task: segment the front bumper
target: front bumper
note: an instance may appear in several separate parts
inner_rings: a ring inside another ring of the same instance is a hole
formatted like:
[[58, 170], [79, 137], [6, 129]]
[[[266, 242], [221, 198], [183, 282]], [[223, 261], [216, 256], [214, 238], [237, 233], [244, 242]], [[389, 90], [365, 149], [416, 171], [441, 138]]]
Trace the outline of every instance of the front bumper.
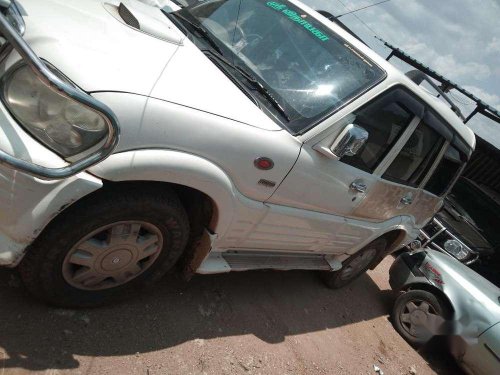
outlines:
[[425, 251], [421, 250], [413, 253], [403, 253], [392, 263], [389, 273], [389, 283], [393, 291], [398, 292], [407, 289], [407, 286], [418, 283], [423, 284], [421, 283], [432, 285], [419, 268], [426, 255]]
[[17, 265], [28, 247], [50, 221], [69, 205], [90, 193], [102, 187], [102, 181], [83, 171], [101, 161], [111, 154], [117, 144], [119, 134], [118, 123], [113, 113], [107, 106], [55, 76], [25, 42], [20, 33], [3, 14], [5, 5], [0, 4], [0, 34], [6, 41], [1, 50], [9, 52], [1, 54], [2, 64], [0, 70], [4, 72], [6, 68], [21, 58], [26, 62], [41, 79], [60, 93], [80, 102], [105, 116], [108, 121], [109, 131], [108, 136], [97, 150], [73, 162], [67, 162], [38, 142], [24, 131], [12, 117], [4, 105], [0, 104], [0, 266], [12, 267]]
[[0, 266], [13, 267], [20, 262], [28, 247], [50, 221], [69, 205], [90, 193], [102, 187], [102, 181], [86, 173], [81, 173], [76, 176], [62, 180], [54, 181], [46, 181], [0, 166]]
[[[51, 180], [41, 179], [5, 165], [0, 165], [0, 266], [12, 267], [17, 265], [28, 247], [46, 225], [66, 207], [90, 193], [102, 187], [102, 181], [87, 173], [83, 172], [71, 177], [60, 180]], [[64, 160], [38, 142], [24, 131], [11, 116], [4, 106], [0, 105], [0, 150], [13, 156], [50, 169], [57, 168], [66, 164]]]

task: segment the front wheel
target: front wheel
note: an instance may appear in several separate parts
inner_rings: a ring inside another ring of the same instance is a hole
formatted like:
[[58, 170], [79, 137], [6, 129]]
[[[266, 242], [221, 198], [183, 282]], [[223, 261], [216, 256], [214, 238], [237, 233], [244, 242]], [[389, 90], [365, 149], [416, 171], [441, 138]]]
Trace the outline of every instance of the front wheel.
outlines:
[[132, 291], [152, 284], [173, 267], [185, 248], [189, 234], [189, 225], [187, 216], [174, 192], [162, 186], [143, 188], [138, 185], [127, 187], [119, 191], [103, 191], [84, 199], [55, 220], [33, 244], [20, 265], [19, 270], [24, 283], [29, 291], [40, 299], [55, 305], [70, 307], [86, 307], [99, 305], [127, 295]]
[[329, 272], [321, 272], [321, 277], [323, 281], [329, 288], [336, 289], [340, 288], [350, 283], [360, 276], [368, 270], [379, 254], [386, 250], [387, 242], [384, 238], [380, 238], [375, 240], [353, 255], [343, 262], [342, 267], [339, 271]]
[[432, 338], [441, 334], [442, 328], [449, 317], [450, 313], [448, 309], [441, 299], [432, 293], [424, 290], [410, 290], [400, 295], [395, 302], [392, 314], [392, 321], [395, 328], [404, 339], [413, 346], [417, 348], [427, 344]]

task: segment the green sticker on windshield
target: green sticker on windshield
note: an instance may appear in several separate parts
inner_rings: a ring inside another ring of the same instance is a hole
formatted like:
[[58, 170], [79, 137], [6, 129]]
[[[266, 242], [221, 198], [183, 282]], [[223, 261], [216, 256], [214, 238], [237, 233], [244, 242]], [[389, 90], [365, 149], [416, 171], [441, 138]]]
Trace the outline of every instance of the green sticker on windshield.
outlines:
[[311, 33], [316, 37], [322, 41], [327, 41], [331, 39], [320, 30], [316, 28], [305, 20], [296, 12], [290, 9], [285, 5], [278, 2], [271, 1], [266, 3], [267, 6], [278, 11], [279, 11], [285, 15], [291, 20], [296, 23], [300, 25]]

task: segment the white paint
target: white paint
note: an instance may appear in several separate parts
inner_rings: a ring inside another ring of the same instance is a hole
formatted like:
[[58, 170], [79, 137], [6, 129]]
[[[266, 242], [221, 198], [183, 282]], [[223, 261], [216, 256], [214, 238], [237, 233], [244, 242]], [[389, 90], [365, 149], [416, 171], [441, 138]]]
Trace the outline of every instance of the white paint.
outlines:
[[[172, 36], [170, 42], [151, 36], [125, 25], [106, 9], [101, 0], [20, 0], [28, 14], [26, 39], [38, 55], [51, 63], [82, 88], [109, 106], [118, 117], [122, 135], [114, 155], [89, 170], [93, 175], [84, 173], [64, 181], [45, 182], [0, 167], [0, 264], [15, 266], [26, 248], [61, 208], [100, 188], [102, 179], [117, 181], [147, 180], [180, 184], [200, 190], [212, 198], [219, 212], [215, 230], [219, 237], [213, 243], [213, 253], [236, 249], [250, 249], [325, 254], [335, 266], [374, 239], [391, 230], [401, 229], [408, 233], [407, 240], [418, 233], [414, 222], [402, 212], [386, 221], [372, 222], [352, 215], [362, 198], [354, 199], [348, 185], [361, 176], [369, 188], [380, 181], [380, 174], [368, 174], [323, 156], [313, 148], [320, 142], [324, 147], [338, 132], [351, 113], [377, 95], [397, 84], [406, 86], [443, 116], [470, 145], [474, 145], [474, 135], [449, 109], [435, 100], [379, 56], [334, 24], [318, 16], [318, 21], [339, 34], [387, 71], [387, 79], [302, 136], [295, 137], [280, 128], [245, 95], [200, 51], [188, 39], [176, 39], [177, 31], [167, 17], [159, 17], [158, 8], [142, 8], [142, 17], [152, 17], [151, 24]], [[65, 162], [25, 133], [0, 105], [1, 138], [0, 146], [4, 151], [46, 166], [61, 166]], [[253, 161], [260, 156], [270, 157], [276, 163], [273, 169], [265, 171], [255, 168]], [[226, 268], [212, 262], [203, 265], [200, 271]], [[0, 67], [3, 72], [19, 58], [13, 55]], [[275, 182], [274, 188], [258, 184], [261, 179]], [[294, 1], [314, 17], [315, 12]]]

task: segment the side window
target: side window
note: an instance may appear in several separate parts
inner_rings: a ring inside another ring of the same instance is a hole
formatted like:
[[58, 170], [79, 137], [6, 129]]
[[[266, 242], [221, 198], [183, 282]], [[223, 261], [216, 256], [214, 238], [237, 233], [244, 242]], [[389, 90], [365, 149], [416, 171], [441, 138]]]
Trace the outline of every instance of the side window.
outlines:
[[436, 169], [426, 185], [425, 185], [424, 189], [438, 196], [443, 195], [448, 189], [454, 181], [456, 177], [461, 170], [463, 165], [459, 151], [454, 146], [450, 146]]
[[415, 187], [421, 183], [429, 168], [435, 160], [445, 141], [445, 139], [432, 128], [422, 120], [395, 159], [382, 177], [391, 181]]
[[354, 123], [364, 128], [369, 133], [369, 137], [366, 143], [360, 151], [355, 156], [344, 156], [341, 161], [355, 167], [370, 173], [374, 171], [378, 165], [391, 149], [410, 123], [414, 117], [413, 113], [398, 102], [390, 101], [378, 101], [359, 110], [354, 113], [356, 117]]

